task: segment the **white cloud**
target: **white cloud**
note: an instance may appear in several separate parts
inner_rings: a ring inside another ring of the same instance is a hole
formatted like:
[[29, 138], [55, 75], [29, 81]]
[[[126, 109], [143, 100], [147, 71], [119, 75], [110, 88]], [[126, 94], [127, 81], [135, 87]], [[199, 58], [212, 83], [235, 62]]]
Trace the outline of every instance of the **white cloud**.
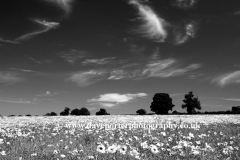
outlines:
[[97, 70], [82, 71], [80, 72], [71, 74], [71, 77], [67, 79], [78, 84], [79, 86], [84, 87], [92, 84], [102, 80], [112, 80], [133, 79], [138, 80], [145, 79], [150, 77], [165, 78], [175, 76], [179, 76], [185, 74], [190, 71], [193, 70], [200, 68], [202, 66], [199, 64], [191, 64], [185, 67], [181, 67], [181, 66], [177, 60], [170, 58], [161, 60], [159, 54], [158, 55], [159, 49], [157, 49], [154, 53], [148, 60], [148, 62], [143, 62], [147, 60], [145, 58], [144, 61], [140, 63], [133, 63], [125, 64], [121, 67], [115, 68], [108, 68], [104, 67], [102, 70], [101, 67]]
[[132, 100], [138, 98], [145, 97], [148, 95], [145, 93], [129, 94], [110, 93], [106, 94], [103, 94], [101, 95], [97, 98], [89, 99], [88, 102], [91, 103], [95, 104], [95, 103], [104, 107], [113, 107], [117, 105], [126, 103]]
[[18, 74], [17, 73], [7, 72], [0, 72], [0, 83], [11, 84], [13, 84], [18, 82], [23, 81], [23, 78], [21, 78], [17, 76]]
[[72, 8], [72, 7], [71, 3], [75, 1], [73, 0], [44, 0], [46, 1], [57, 4], [58, 6], [64, 10], [67, 15], [71, 12]]
[[154, 61], [150, 61], [143, 70], [142, 72], [142, 76], [151, 77], [165, 78], [167, 77], [178, 76], [184, 74], [189, 71], [200, 68], [202, 66], [199, 64], [192, 64], [184, 68], [180, 68], [176, 60], [174, 59], [157, 60], [160, 58], [155, 53], [152, 58], [153, 60]]
[[111, 64], [113, 59], [115, 59], [115, 57], [107, 57], [109, 58], [95, 59], [87, 59], [82, 62], [83, 65], [100, 65]]
[[57, 53], [58, 55], [66, 61], [72, 64], [75, 64], [77, 60], [81, 59], [85, 57], [86, 57], [87, 52], [85, 51], [72, 49], [68, 51], [65, 51]]
[[234, 98], [222, 98], [223, 100], [230, 101], [236, 101], [240, 102], [240, 99]]
[[110, 73], [110, 77], [107, 79], [112, 80], [118, 80], [123, 79], [131, 77], [130, 76], [127, 71], [121, 70], [123, 69], [115, 69], [117, 70], [112, 70]]
[[32, 32], [21, 36], [15, 39], [15, 41], [19, 41], [28, 39], [32, 38], [32, 37], [45, 32], [49, 31], [51, 29], [57, 28], [59, 25], [59, 23], [55, 22], [49, 22], [44, 20], [40, 20], [34, 19], [33, 21], [39, 24], [43, 27], [43, 29], [38, 31]]
[[188, 41], [190, 39], [188, 38], [193, 38], [195, 37], [196, 25], [195, 23], [190, 23], [186, 25], [185, 28], [185, 34], [182, 34], [181, 32], [177, 34], [176, 38], [175, 39], [177, 45], [180, 44], [182, 44]]
[[142, 21], [143, 19], [143, 24], [141, 25], [137, 31], [143, 34], [143, 36], [154, 40], [155, 41], [160, 42], [164, 42], [166, 37], [167, 37], [167, 32], [165, 28], [168, 24], [166, 23], [164, 19], [160, 18], [149, 6], [141, 4], [139, 0], [130, 0], [129, 3], [129, 4], [134, 5], [138, 10]]
[[51, 91], [47, 91], [43, 94], [39, 95], [36, 96], [52, 96], [58, 94], [57, 92], [53, 93], [49, 92]]
[[220, 108], [227, 108], [225, 106], [218, 104], [201, 104], [202, 107], [207, 107]]
[[69, 81], [76, 82], [78, 86], [83, 87], [93, 84], [99, 81], [103, 80], [104, 77], [106, 73], [106, 71], [102, 70], [92, 70], [88, 71], [84, 71], [72, 74], [70, 78], [66, 79]]
[[161, 74], [163, 78], [165, 73], [161, 72], [165, 69], [171, 66], [175, 63], [175, 60], [173, 59], [167, 59], [165, 60], [158, 60], [158, 61], [147, 64], [146, 68], [143, 70], [142, 74], [144, 75], [148, 75], [148, 77], [159, 77]]
[[240, 71], [235, 71], [235, 72], [224, 74], [213, 79], [212, 78], [212, 83], [216, 83], [220, 86], [223, 87], [230, 84], [239, 84], [240, 82]]
[[25, 104], [31, 104], [31, 101], [29, 101], [21, 99], [16, 99], [2, 98], [0, 96], [0, 100], [1, 102], [12, 103]]
[[174, 93], [169, 95], [171, 96], [169, 97], [176, 97], [180, 96], [185, 97], [183, 96], [187, 93]]
[[238, 11], [233, 14], [235, 15], [240, 15], [240, 11]]
[[23, 69], [11, 68], [10, 69], [24, 72], [27, 72], [32, 73], [37, 71], [35, 71]]
[[0, 42], [9, 43], [16, 44], [20, 44], [20, 43], [16, 41], [6, 40], [1, 37], [0, 38]]
[[176, 0], [176, 1], [174, 5], [178, 7], [183, 9], [187, 9], [191, 8], [196, 4], [198, 0]]

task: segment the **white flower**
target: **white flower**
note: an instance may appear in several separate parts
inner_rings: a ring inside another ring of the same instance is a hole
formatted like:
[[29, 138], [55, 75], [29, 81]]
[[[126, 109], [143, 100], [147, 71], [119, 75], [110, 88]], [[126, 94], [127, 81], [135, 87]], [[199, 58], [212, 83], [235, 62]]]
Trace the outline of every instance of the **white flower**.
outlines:
[[156, 147], [158, 146], [152, 145], [149, 147], [151, 148], [151, 152], [155, 154], [159, 152], [158, 148]]
[[58, 154], [58, 152], [59, 151], [55, 150], [54, 149], [53, 154]]
[[88, 156], [88, 159], [94, 159], [94, 156]]
[[161, 132], [162, 135], [165, 136], [166, 136], [166, 133], [165, 132]]
[[147, 141], [144, 142], [140, 144], [143, 149], [149, 148], [148, 147]]
[[33, 154], [30, 155], [32, 156], [37, 156], [37, 153], [33, 153]]
[[139, 158], [139, 153], [134, 149], [129, 152], [131, 156], [136, 157], [134, 158]]
[[134, 136], [135, 140], [139, 140], [140, 139], [136, 136]]
[[113, 145], [111, 146], [107, 149], [108, 154], [109, 153], [115, 153], [117, 150], [117, 146], [115, 145]]
[[196, 150], [194, 150], [193, 149], [192, 154], [196, 155], [200, 154], [200, 151]]
[[96, 150], [101, 153], [105, 153], [105, 146], [101, 144], [102, 145], [98, 145]]
[[193, 137], [195, 136], [191, 133], [189, 133], [189, 137], [195, 138]]
[[197, 144], [201, 144], [201, 142], [200, 141], [196, 141]]
[[67, 157], [63, 154], [61, 154], [60, 157], [64, 158]]
[[0, 144], [3, 144], [4, 143], [2, 138], [1, 140], [0, 138]]
[[173, 140], [172, 137], [168, 137], [168, 141], [172, 141]]
[[161, 147], [165, 144], [162, 143], [158, 143], [156, 145], [159, 147]]
[[123, 145], [124, 146], [120, 146], [119, 149], [120, 153], [122, 154], [126, 154], [127, 148], [127, 146]]
[[1, 151], [0, 154], [2, 155], [6, 155], [6, 152], [5, 151]]

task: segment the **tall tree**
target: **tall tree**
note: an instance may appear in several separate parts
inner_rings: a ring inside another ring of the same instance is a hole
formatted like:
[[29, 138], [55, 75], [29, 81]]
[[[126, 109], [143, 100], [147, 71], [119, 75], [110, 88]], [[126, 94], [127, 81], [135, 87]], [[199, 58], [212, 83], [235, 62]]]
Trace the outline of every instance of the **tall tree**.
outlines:
[[165, 93], [156, 93], [153, 98], [153, 102], [152, 102], [150, 107], [151, 109], [151, 111], [155, 112], [157, 114], [168, 114], [168, 111], [173, 109], [172, 108], [176, 105], [173, 105], [172, 102], [172, 98], [170, 98], [169, 94]]
[[194, 97], [193, 93], [191, 90], [189, 93], [185, 95], [185, 99], [182, 101], [186, 104], [183, 104], [182, 107], [183, 109], [187, 108], [188, 115], [189, 114], [196, 113], [195, 109], [201, 110], [201, 105], [199, 100], [198, 97]]

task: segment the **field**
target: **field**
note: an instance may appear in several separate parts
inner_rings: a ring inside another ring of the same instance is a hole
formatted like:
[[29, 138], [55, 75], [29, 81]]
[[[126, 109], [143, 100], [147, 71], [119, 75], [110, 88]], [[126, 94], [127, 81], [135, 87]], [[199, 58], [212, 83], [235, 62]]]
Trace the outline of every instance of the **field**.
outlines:
[[178, 115], [128, 116], [112, 116], [80, 116], [76, 117], [72, 116], [40, 117], [5, 117], [0, 120], [0, 160], [80, 160], [85, 160], [89, 159], [98, 160], [132, 160], [136, 159], [145, 160], [240, 160], [240, 151], [239, 147], [240, 141], [240, 115]]

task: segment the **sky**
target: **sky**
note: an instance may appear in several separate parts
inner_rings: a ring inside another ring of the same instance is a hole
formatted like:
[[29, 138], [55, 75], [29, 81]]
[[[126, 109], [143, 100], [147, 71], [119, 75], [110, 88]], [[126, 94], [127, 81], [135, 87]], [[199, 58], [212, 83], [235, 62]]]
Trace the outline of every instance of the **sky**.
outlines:
[[94, 115], [102, 108], [112, 115], [119, 114], [135, 114], [138, 109], [144, 109], [149, 113], [153, 96], [157, 93], [168, 93], [172, 99], [174, 106], [173, 111], [186, 112], [186, 109], [181, 108], [185, 94], [191, 91], [198, 97], [201, 103], [202, 111], [222, 111], [231, 110], [231, 106], [240, 106], [240, 0], [234, 0], [129, 0], [36, 0], [0, 0], [0, 114], [5, 116], [10, 115], [43, 115], [52, 111], [58, 114], [66, 107], [73, 109], [85, 107]]

